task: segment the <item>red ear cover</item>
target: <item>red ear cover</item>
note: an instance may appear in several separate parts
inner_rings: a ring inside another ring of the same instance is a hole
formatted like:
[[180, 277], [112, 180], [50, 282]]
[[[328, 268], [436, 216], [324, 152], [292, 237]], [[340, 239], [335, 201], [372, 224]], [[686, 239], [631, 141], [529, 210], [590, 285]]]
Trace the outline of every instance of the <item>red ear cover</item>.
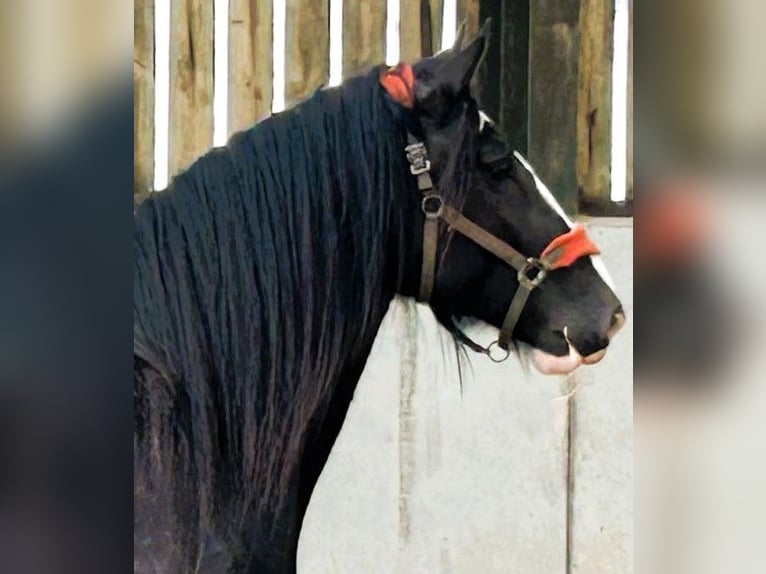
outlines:
[[544, 250], [540, 259], [547, 259], [549, 269], [555, 269], [568, 266], [581, 257], [592, 255], [596, 255], [601, 252], [596, 245], [589, 239], [583, 226], [579, 224], [575, 224], [569, 232], [558, 236], [552, 240]]
[[394, 101], [405, 107], [410, 108], [414, 107], [414, 75], [411, 65], [404, 63], [400, 63], [395, 67], [381, 73], [379, 81]]

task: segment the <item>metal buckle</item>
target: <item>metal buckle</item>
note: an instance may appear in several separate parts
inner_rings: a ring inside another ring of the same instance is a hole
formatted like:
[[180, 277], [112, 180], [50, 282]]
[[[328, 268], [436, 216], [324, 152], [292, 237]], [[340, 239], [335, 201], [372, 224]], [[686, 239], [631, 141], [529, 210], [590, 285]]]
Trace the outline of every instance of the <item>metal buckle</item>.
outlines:
[[429, 172], [431, 167], [430, 160], [426, 159], [424, 163], [420, 167], [413, 164], [410, 165], [410, 170], [413, 175], [418, 175], [425, 172]]
[[[530, 290], [540, 285], [541, 282], [545, 279], [547, 272], [543, 264], [539, 259], [532, 257], [526, 259], [526, 264], [518, 272], [517, 277], [520, 284]], [[531, 277], [527, 274], [534, 269], [538, 271], [534, 277]]]
[[418, 175], [425, 172], [430, 171], [431, 165], [428, 159], [425, 144], [421, 142], [406, 145], [405, 150], [407, 159], [410, 164], [410, 170], [413, 175]]
[[[491, 360], [496, 363], [500, 363], [504, 361], [509, 357], [510, 353], [510, 349], [504, 349], [499, 345], [499, 340], [494, 340], [487, 348], [486, 346], [485, 352], [490, 359]], [[496, 348], [500, 350], [501, 354], [497, 354], [493, 355], [493, 349]]]
[[[421, 208], [427, 219], [436, 219], [442, 215], [444, 204], [444, 200], [440, 195], [434, 194], [424, 195], [421, 204]], [[438, 202], [436, 208], [434, 209], [428, 204], [434, 201]]]

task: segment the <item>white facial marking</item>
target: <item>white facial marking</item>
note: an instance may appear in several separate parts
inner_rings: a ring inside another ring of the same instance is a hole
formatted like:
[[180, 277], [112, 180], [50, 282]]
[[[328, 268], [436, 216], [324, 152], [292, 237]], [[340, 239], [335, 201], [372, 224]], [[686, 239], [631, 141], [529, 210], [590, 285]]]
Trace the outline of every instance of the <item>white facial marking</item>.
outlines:
[[483, 111], [479, 110], [480, 123], [479, 126], [479, 131], [482, 132], [486, 124], [487, 125], [491, 125], [494, 123], [492, 119], [485, 113]]
[[533, 177], [538, 191], [539, 193], [548, 204], [564, 221], [571, 230], [574, 224], [566, 214], [551, 192], [537, 175], [532, 167], [522, 155], [518, 151], [514, 151], [515, 156]]
[[[573, 227], [574, 223], [566, 214], [551, 192], [537, 175], [532, 167], [522, 155], [518, 151], [514, 151], [514, 155], [533, 177], [538, 191], [546, 202], [563, 220], [568, 225], [570, 229]], [[601, 277], [604, 282], [611, 288], [613, 292], [616, 292], [615, 284], [610, 276], [604, 263], [600, 256], [589, 256], [594, 268]]]
[[616, 287], [613, 281], [601, 256], [591, 256], [591, 261], [595, 269], [601, 277], [603, 281], [607, 284], [614, 293], [616, 293]]

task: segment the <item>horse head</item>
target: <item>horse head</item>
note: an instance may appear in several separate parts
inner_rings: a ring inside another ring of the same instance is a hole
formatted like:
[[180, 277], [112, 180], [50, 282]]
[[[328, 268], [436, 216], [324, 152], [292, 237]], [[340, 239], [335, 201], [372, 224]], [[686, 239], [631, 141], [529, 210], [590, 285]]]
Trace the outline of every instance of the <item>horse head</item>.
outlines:
[[[472, 348], [486, 352], [496, 361], [507, 356], [509, 347], [521, 342], [531, 347], [532, 363], [543, 373], [562, 374], [602, 359], [610, 340], [625, 322], [624, 313], [594, 243], [587, 236], [583, 227], [571, 222], [524, 156], [510, 149], [489, 118], [481, 112], [471, 92], [471, 82], [485, 52], [488, 36], [488, 22], [473, 40], [464, 45], [462, 29], [453, 48], [410, 65], [402, 64], [381, 74], [381, 83], [406, 119], [408, 144], [406, 151], [413, 177], [422, 196], [421, 209], [409, 219], [422, 231], [422, 239], [410, 254], [420, 269], [418, 298], [429, 303], [438, 319]], [[456, 318], [473, 317], [500, 329], [498, 340], [486, 349], [471, 341], [456, 328]]]

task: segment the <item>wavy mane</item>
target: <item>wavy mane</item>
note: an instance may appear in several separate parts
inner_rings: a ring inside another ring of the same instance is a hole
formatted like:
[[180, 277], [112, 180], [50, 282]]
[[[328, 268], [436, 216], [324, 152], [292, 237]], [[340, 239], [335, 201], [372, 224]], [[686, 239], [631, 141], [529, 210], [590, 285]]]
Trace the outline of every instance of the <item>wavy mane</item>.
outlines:
[[[361, 352], [365, 340], [373, 336], [403, 276], [406, 213], [417, 208], [417, 191], [407, 169], [402, 148], [404, 137], [374, 72], [348, 81], [338, 88], [320, 90], [297, 106], [233, 136], [226, 147], [210, 151], [173, 179], [168, 189], [153, 195], [139, 207], [135, 220], [134, 335], [136, 468], [152, 469], [145, 475], [178, 481], [185, 475], [184, 489], [194, 491], [201, 514], [187, 517], [193, 523], [206, 520], [219, 504], [237, 505], [243, 513], [280, 499], [300, 455], [301, 443], [313, 414], [326, 410], [332, 385], [345, 361]], [[211, 494], [222, 487], [234, 495], [231, 501], [211, 500]], [[232, 493], [238, 484], [258, 487]], [[262, 499], [251, 500], [253, 491], [262, 493]]]

